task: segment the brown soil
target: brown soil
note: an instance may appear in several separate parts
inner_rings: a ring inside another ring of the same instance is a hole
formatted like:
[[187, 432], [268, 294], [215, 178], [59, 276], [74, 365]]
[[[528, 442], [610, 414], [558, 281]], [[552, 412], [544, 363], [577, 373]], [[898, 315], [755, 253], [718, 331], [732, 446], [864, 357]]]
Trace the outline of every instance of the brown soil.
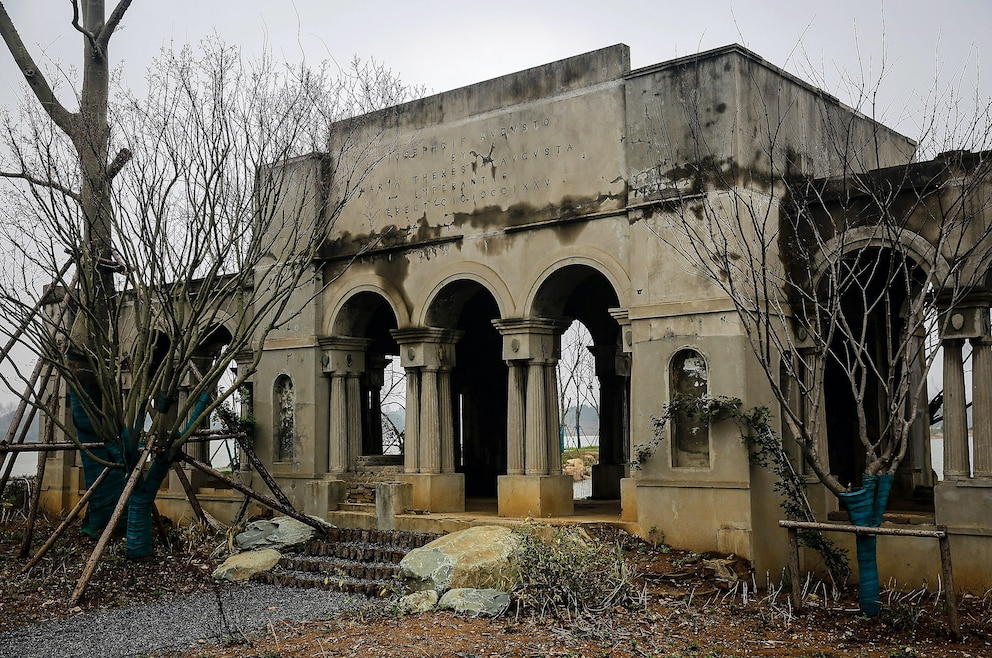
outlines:
[[[883, 614], [874, 620], [862, 617], [851, 597], [836, 601], [811, 596], [802, 616], [791, 612], [787, 595], [749, 587], [745, 597], [743, 581], [733, 588], [704, 567], [699, 556], [658, 546], [603, 528], [604, 540], [620, 541], [646, 602], [642, 607], [571, 619], [509, 613], [497, 619], [471, 618], [444, 612], [402, 616], [389, 604], [325, 621], [280, 623], [236, 643], [214, 646], [204, 644], [177, 655], [192, 657], [363, 656], [439, 656], [464, 658], [490, 656], [586, 656], [711, 658], [721, 656], [884, 657], [929, 656], [992, 656], [992, 596], [964, 596], [960, 606], [964, 641], [956, 644], [950, 636], [941, 598], [922, 592], [883, 591]], [[83, 611], [194, 591], [206, 587], [215, 562], [207, 555], [220, 538], [191, 537], [197, 541], [179, 541], [175, 532], [172, 551], [160, 546], [156, 560], [145, 564], [124, 561], [120, 541], [113, 545], [78, 608], [69, 607], [68, 600], [94, 542], [73, 529], [52, 554], [27, 576], [16, 573], [24, 561], [16, 557], [23, 534], [23, 522], [0, 523], [0, 631], [73, 615]], [[50, 527], [44, 527], [38, 537], [45, 538]]]

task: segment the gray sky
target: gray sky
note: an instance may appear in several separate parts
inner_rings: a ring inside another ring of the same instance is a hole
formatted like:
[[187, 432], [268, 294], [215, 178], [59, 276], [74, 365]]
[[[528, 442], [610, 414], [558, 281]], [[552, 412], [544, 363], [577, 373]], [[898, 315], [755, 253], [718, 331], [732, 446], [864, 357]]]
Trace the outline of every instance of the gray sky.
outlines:
[[[962, 97], [965, 111], [978, 99], [992, 98], [992, 75], [980, 77], [982, 57], [992, 57], [992, 1], [988, 0], [748, 0], [699, 0], [690, 3], [665, 0], [504, 0], [498, 3], [474, 3], [452, 0], [426, 2], [379, 0], [134, 0], [121, 29], [110, 44], [112, 61], [122, 65], [131, 87], [142, 86], [145, 68], [160, 48], [195, 43], [212, 32], [256, 55], [267, 45], [281, 59], [291, 62], [331, 59], [345, 66], [353, 56], [380, 60], [410, 84], [423, 85], [430, 92], [440, 92], [618, 43], [629, 44], [634, 69], [732, 43], [741, 43], [769, 61], [825, 89], [852, 105], [852, 90], [883, 75], [876, 107], [859, 108], [915, 139], [919, 136], [919, 120], [936, 99], [946, 99], [949, 88]], [[27, 46], [44, 69], [78, 67], [82, 52], [81, 36], [72, 29], [70, 0], [5, 0], [5, 5]], [[21, 94], [21, 77], [4, 48], [0, 50], [0, 105], [13, 106]]]
[[[914, 138], [918, 132], [915, 121], [937, 80], [942, 93], [953, 84], [969, 99], [992, 96], [992, 84], [977, 77], [982, 54], [992, 53], [992, 3], [987, 0], [881, 0], [783, 1], [705, 0], [693, 3], [652, 0], [503, 1], [499, 3], [470, 3], [452, 0], [426, 2], [383, 0], [135, 0], [110, 50], [113, 61], [123, 63], [132, 87], [141, 84], [146, 64], [161, 47], [195, 42], [212, 32], [254, 54], [267, 43], [277, 56], [291, 62], [332, 58], [344, 66], [354, 55], [380, 60], [407, 82], [440, 92], [617, 43], [629, 44], [634, 69], [735, 42], [750, 48], [768, 61], [821, 86], [850, 104], [852, 98], [843, 80], [875, 79], [886, 67], [875, 115]], [[77, 64], [82, 50], [80, 36], [70, 26], [71, 6], [69, 0], [8, 0], [4, 3], [37, 60]], [[20, 77], [6, 53], [0, 53], [0, 102], [8, 105], [19, 92]]]

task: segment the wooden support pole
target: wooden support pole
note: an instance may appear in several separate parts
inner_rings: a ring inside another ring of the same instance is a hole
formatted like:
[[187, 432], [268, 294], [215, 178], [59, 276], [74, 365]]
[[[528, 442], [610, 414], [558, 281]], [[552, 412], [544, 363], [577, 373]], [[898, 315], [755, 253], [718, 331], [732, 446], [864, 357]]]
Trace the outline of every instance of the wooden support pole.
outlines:
[[947, 604], [947, 612], [952, 633], [955, 639], [960, 641], [962, 638], [958, 615], [958, 610], [956, 592], [953, 577], [950, 548], [949, 543], [949, 538], [946, 534], [939, 539], [939, 546], [943, 579]]
[[798, 529], [790, 527], [788, 530], [789, 554], [789, 571], [791, 583], [791, 590], [790, 595], [793, 609], [798, 613], [802, 610], [802, 578], [800, 574], [799, 554]]
[[789, 567], [793, 583], [793, 605], [798, 611], [802, 601], [796, 599], [796, 580], [799, 576], [798, 540], [797, 535], [799, 529], [805, 529], [832, 532], [852, 533], [858, 535], [893, 536], [938, 539], [949, 624], [954, 639], [960, 640], [962, 636], [959, 622], [956, 593], [953, 578], [949, 540], [946, 528], [938, 526], [936, 530], [910, 530], [895, 528], [861, 526], [781, 520], [779, 526], [788, 530], [789, 537], [790, 561]]
[[187, 497], [194, 515], [199, 522], [212, 526], [209, 522], [196, 496], [196, 494], [180, 463], [176, 462], [171, 465]]
[[112, 468], [105, 467], [98, 477], [81, 498], [48, 539], [41, 547], [33, 558], [21, 569], [19, 573], [25, 573], [38, 564], [42, 558], [77, 517], [93, 495], [109, 474]]
[[134, 466], [109, 521], [97, 543], [71, 596], [70, 605], [75, 606], [80, 600], [113, 533], [122, 515], [123, 511], [132, 492], [139, 480], [145, 463], [155, 444], [155, 436], [150, 436], [140, 457]]
[[[0, 443], [0, 455], [9, 452], [13, 453], [34, 452], [53, 452], [71, 450], [78, 450], [80, 446], [74, 443], [68, 442], [62, 442], [58, 443], [29, 443], [21, 445], [15, 444], [6, 444]], [[87, 443], [85, 447], [88, 451], [105, 447], [104, 443]]]
[[314, 528], [324, 534], [336, 527], [324, 521], [301, 513], [290, 505], [286, 505], [274, 499], [259, 493], [238, 481], [187, 455], [182, 455], [181, 460], [212, 477], [226, 483], [235, 489], [271, 508]]
[[292, 504], [286, 495], [281, 489], [257, 455], [245, 436], [239, 436], [237, 439], [238, 446], [244, 451], [247, 458], [252, 469], [257, 472], [278, 501], [287, 507], [292, 508]]

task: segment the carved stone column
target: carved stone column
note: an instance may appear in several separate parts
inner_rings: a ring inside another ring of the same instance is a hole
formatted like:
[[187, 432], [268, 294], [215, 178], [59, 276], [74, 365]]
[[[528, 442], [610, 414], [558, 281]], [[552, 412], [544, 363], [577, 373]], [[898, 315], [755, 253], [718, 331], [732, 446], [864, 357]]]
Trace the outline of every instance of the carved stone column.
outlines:
[[567, 325], [549, 318], [522, 318], [492, 321], [503, 337], [503, 359], [509, 364], [507, 426], [507, 475], [498, 476], [498, 512], [500, 516], [565, 516], [573, 513], [572, 477], [560, 475], [560, 450], [558, 433], [557, 392], [555, 365], [558, 353], [558, 338]]
[[328, 471], [333, 474], [340, 474], [355, 468], [362, 443], [362, 402], [360, 378], [365, 371], [365, 351], [370, 341], [366, 339], [349, 337], [329, 337], [320, 339], [322, 354], [321, 363], [324, 374], [330, 376], [330, 405], [328, 459]]
[[440, 473], [440, 440], [438, 387], [437, 380], [438, 368], [432, 364], [423, 368], [422, 377], [420, 419], [421, 434], [420, 439], [420, 472], [432, 474]]
[[963, 340], [946, 340], [943, 344], [944, 417], [944, 478], [950, 480], [970, 477], [970, 470], [967, 437], [967, 427], [965, 387], [962, 352]]
[[361, 393], [360, 372], [349, 372], [346, 377], [347, 417], [347, 444], [349, 469], [353, 470], [357, 468], [358, 459], [362, 452], [363, 437], [362, 426], [362, 418], [364, 403]]
[[405, 368], [406, 376], [406, 411], [404, 431], [404, 473], [419, 473], [419, 443], [420, 413], [419, 409], [420, 401], [420, 369], [415, 367]]
[[988, 338], [972, 339], [973, 355], [973, 427], [974, 473], [975, 478], [992, 478], [992, 343]]
[[558, 353], [556, 349], [555, 358], [546, 360], [545, 367], [546, 417], [548, 426], [547, 433], [548, 465], [548, 474], [553, 475], [562, 475], [562, 469], [561, 431], [560, 422], [559, 395], [556, 365]]
[[348, 469], [347, 414], [347, 390], [346, 373], [338, 372], [331, 374], [330, 427], [328, 458], [328, 472], [336, 474], [344, 473]]
[[454, 423], [452, 402], [451, 367], [439, 367], [438, 372], [439, 425], [440, 441], [440, 464], [442, 473], [455, 473], [456, 469], [455, 461], [454, 430]]
[[526, 364], [520, 361], [506, 361], [509, 367], [508, 376], [507, 444], [508, 448], [507, 463], [507, 475], [522, 475], [524, 471], [524, 445]]
[[454, 423], [452, 411], [451, 370], [455, 365], [455, 344], [462, 334], [457, 331], [434, 328], [414, 328], [391, 331], [400, 346], [401, 362], [407, 373], [407, 402], [405, 454], [405, 472], [401, 479], [413, 484], [412, 503], [415, 508], [438, 512], [464, 511], [464, 474], [455, 472], [454, 446]]

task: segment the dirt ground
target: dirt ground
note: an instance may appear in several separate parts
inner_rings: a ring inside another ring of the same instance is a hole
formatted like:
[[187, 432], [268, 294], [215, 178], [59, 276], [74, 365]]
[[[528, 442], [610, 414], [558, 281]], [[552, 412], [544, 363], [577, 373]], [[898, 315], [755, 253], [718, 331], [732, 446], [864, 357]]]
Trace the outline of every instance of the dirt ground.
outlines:
[[[844, 656], [900, 658], [910, 656], [992, 656], [992, 595], [965, 596], [961, 602], [963, 642], [952, 641], [941, 599], [931, 593], [884, 590], [882, 616], [871, 620], [859, 615], [853, 590], [839, 601], [812, 595], [801, 615], [790, 609], [787, 593], [766, 590], [765, 583], [748, 574], [735, 585], [717, 579], [700, 556], [644, 542], [621, 532], [606, 540], [619, 541], [642, 596], [643, 605], [574, 618], [509, 613], [494, 619], [465, 617], [442, 611], [405, 616], [391, 603], [370, 606], [360, 614], [326, 620], [274, 624], [248, 637], [230, 638], [220, 646], [205, 643], [186, 651], [167, 655], [188, 657], [371, 656], [436, 656], [465, 658], [489, 656], [585, 656], [713, 658], [723, 656], [781, 656], [819, 658]], [[209, 558], [209, 550], [223, 539], [173, 531], [170, 546], [160, 546], [155, 561], [139, 563], [124, 561], [121, 541], [115, 541], [79, 607], [69, 607], [69, 597], [94, 542], [73, 529], [29, 575], [16, 573], [25, 562], [17, 557], [23, 535], [23, 521], [0, 522], [0, 630], [66, 617], [93, 609], [191, 592], [208, 586], [211, 572], [218, 561]], [[37, 547], [52, 529], [45, 524], [33, 546]]]

